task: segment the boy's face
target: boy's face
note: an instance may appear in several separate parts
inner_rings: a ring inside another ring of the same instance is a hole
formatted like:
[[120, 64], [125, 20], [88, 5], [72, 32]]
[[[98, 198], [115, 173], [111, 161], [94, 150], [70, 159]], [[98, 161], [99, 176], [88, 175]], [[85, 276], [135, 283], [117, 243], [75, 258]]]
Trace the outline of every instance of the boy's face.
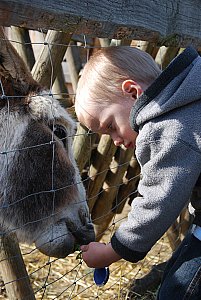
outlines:
[[79, 99], [76, 99], [75, 106], [76, 113], [79, 121], [88, 128], [94, 132], [97, 132], [103, 134], [109, 134], [113, 141], [116, 146], [124, 145], [127, 148], [135, 148], [135, 142], [137, 135], [137, 133], [131, 129], [129, 122], [129, 117], [131, 109], [133, 105], [133, 99], [127, 99], [124, 101], [121, 100], [117, 102], [113, 103], [107, 103], [103, 106], [96, 103], [90, 102], [90, 104], [83, 101], [81, 101], [82, 105], [81, 107], [80, 104]]

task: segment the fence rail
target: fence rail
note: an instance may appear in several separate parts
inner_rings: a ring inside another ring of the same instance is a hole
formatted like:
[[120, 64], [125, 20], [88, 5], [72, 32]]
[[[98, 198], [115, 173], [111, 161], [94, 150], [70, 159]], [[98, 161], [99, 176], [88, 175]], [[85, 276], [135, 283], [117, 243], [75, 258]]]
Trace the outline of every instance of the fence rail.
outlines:
[[[125, 38], [142, 37], [150, 42], [143, 42], [135, 40], [126, 41], [133, 47], [140, 47], [150, 53], [164, 68], [181, 50], [179, 46], [188, 42], [184, 34], [176, 47], [161, 48], [152, 42], [161, 40], [158, 31], [153, 40], [152, 35], [148, 36], [149, 31], [132, 25], [128, 36], [127, 32], [129, 23], [125, 25], [126, 29], [122, 36], [115, 34], [119, 27], [120, 17], [112, 12], [112, 17], [118, 19], [116, 23], [100, 20], [104, 15], [98, 17], [97, 7], [93, 6], [92, 13], [97, 17], [96, 26], [92, 19], [93, 15], [82, 17], [78, 23], [79, 27], [75, 26], [80, 10], [75, 10], [77, 1], [71, 1], [72, 10], [66, 7], [62, 13], [57, 6], [62, 5], [63, 1], [54, 2], [54, 9], [51, 1], [36, 1], [32, 4], [21, 1], [0, 1], [0, 9], [3, 13], [0, 17], [0, 22], [5, 25], [22, 25], [27, 28], [43, 28], [42, 33], [45, 41], [39, 42], [40, 50], [37, 60], [33, 56], [33, 52], [28, 51], [37, 41], [32, 40], [31, 32], [24, 28], [10, 28], [16, 33], [12, 37], [13, 44], [21, 54], [30, 69], [39, 82], [49, 87], [53, 97], [63, 96], [61, 101], [76, 118], [71, 101], [76, 92], [76, 85], [81, 67], [96, 49], [110, 45], [114, 42], [121, 45], [124, 41], [112, 41], [108, 38]], [[124, 209], [129, 209], [129, 204], [135, 196], [139, 178], [140, 168], [131, 151], [115, 147], [108, 136], [99, 136], [90, 132], [79, 124], [74, 139], [74, 154], [87, 192], [89, 206], [96, 229], [97, 239], [108, 242], [114, 229], [125, 218]], [[1, 244], [1, 254], [0, 261], [2, 277], [7, 291], [7, 297], [13, 300], [19, 292], [18, 300], [27, 299], [26, 291], [31, 299], [48, 299], [49, 295], [55, 291], [53, 299], [80, 299], [88, 297], [94, 284], [91, 278], [92, 270], [86, 269], [82, 262], [76, 261], [76, 257], [72, 255], [61, 261], [61, 265], [57, 267], [58, 260], [54, 261], [47, 257], [44, 263], [44, 256], [27, 261], [27, 255], [20, 252], [18, 244], [13, 236], [13, 242], [8, 239], [3, 238]], [[189, 215], [185, 210], [156, 247], [152, 255], [136, 266], [126, 266], [121, 262], [111, 272], [115, 274], [107, 288], [98, 289], [95, 294], [90, 295], [90, 299], [121, 299], [119, 295], [124, 299], [125, 290], [136, 276], [140, 277], [150, 270], [153, 265], [165, 260], [182, 239], [189, 225]], [[68, 91], [61, 64], [65, 59], [69, 64], [69, 69], [72, 76], [71, 88], [72, 94]], [[62, 78], [64, 90], [59, 89], [54, 94], [54, 83], [58, 78], [59, 72]], [[135, 10], [137, 15], [144, 14], [143, 3], [147, 10], [151, 10], [146, 1], [142, 1]], [[150, 18], [154, 18], [154, 14], [160, 12], [166, 4], [168, 9], [176, 9], [176, 3], [171, 6], [163, 1], [163, 6], [154, 11]], [[43, 279], [43, 283], [37, 281], [37, 286], [32, 287], [36, 282], [37, 272]], [[87, 40], [92, 36], [108, 37], [106, 39], [94, 38], [88, 45]], [[68, 33], [45, 30], [51, 28], [59, 30], [64, 22], [62, 29]], [[190, 1], [182, 1], [186, 12]], [[30, 256], [35, 257], [34, 252], [39, 252], [31, 247]], [[93, 2], [82, 2], [83, 8], [85, 4], [92, 6]], [[71, 33], [71, 22], [77, 29]], [[30, 271], [30, 265], [35, 265], [35, 271]], [[50, 277], [53, 272], [57, 268], [55, 278]], [[58, 282], [62, 282], [63, 287], [57, 288]], [[75, 33], [83, 32], [82, 36], [76, 36]], [[108, 6], [103, 8], [103, 12], [108, 11]], [[63, 19], [69, 17], [67, 25]], [[70, 261], [66, 272], [66, 261]], [[117, 6], [123, 3], [115, 1]], [[150, 6], [156, 1], [149, 1]], [[10, 270], [8, 277], [5, 270]], [[113, 295], [108, 294], [112, 288]], [[24, 260], [28, 271], [26, 271], [23, 260]], [[14, 256], [17, 256], [16, 260], [10, 258]], [[40, 259], [42, 265], [37, 266]], [[14, 40], [17, 32], [19, 36]], [[198, 37], [195, 43], [199, 44]], [[191, 9], [188, 16], [190, 20]], [[141, 24], [137, 18], [136, 23]], [[67, 9], [72, 13], [67, 14]], [[44, 68], [42, 74], [40, 68]], [[122, 286], [118, 285], [122, 280]], [[101, 27], [97, 26], [100, 21]], [[112, 285], [116, 287], [115, 292]], [[111, 9], [116, 9], [115, 5]], [[87, 22], [86, 17], [90, 17]], [[28, 65], [31, 60], [32, 64]]]
[[45, 0], [41, 1], [17, 0], [0, 0], [0, 24], [4, 26], [14, 25], [30, 29], [36, 29], [64, 31], [70, 34], [81, 33], [92, 37], [137, 40], [143, 40], [159, 44], [160, 45], [185, 47], [191, 43], [198, 48], [201, 44], [201, 38], [200, 34], [201, 30], [200, 20], [201, 16], [201, 4], [199, 0], [177, 0], [173, 1], [165, 0], [156, 1], [142, 0], [141, 1], [135, 0], [125, 1], [121, 0], [113, 1], [83, 1], [79, 2], [75, 0], [71, 1], [59, 0], [61, 1]]

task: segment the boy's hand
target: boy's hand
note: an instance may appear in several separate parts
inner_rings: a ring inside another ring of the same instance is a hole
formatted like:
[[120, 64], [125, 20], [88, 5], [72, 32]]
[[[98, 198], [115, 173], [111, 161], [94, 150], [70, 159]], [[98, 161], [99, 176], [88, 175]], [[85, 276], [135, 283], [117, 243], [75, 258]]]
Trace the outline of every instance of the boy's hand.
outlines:
[[117, 261], [122, 258], [113, 250], [113, 249], [110, 243], [108, 244], [101, 243], [97, 242], [92, 242], [87, 245], [83, 245], [79, 248], [82, 250], [82, 257], [85, 262], [88, 266], [88, 267], [95, 268], [101, 268], [109, 266], [112, 263]]

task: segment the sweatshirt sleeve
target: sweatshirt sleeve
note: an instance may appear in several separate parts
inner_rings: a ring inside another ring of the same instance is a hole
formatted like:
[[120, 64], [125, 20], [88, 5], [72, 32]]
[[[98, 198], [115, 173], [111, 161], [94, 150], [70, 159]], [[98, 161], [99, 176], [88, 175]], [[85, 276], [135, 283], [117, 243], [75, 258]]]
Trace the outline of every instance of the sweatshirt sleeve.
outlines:
[[141, 177], [138, 188], [141, 197], [137, 197], [132, 201], [131, 210], [128, 215], [127, 221], [123, 222], [112, 237], [111, 243], [114, 250], [123, 258], [132, 262], [136, 262], [144, 258], [152, 247], [162, 236], [176, 219], [189, 200], [192, 191], [200, 172], [201, 158], [201, 154], [186, 142], [175, 136], [162, 136], [158, 137], [150, 134], [141, 138], [139, 133], [136, 148], [136, 155], [141, 167]]

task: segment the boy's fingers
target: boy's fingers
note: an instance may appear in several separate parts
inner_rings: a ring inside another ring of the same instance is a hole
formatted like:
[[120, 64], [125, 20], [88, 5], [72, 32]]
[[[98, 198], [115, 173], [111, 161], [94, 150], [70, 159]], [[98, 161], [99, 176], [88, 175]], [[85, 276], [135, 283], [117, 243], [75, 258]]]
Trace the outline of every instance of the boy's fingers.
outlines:
[[81, 251], [86, 252], [88, 250], [89, 246], [90, 245], [81, 245], [80, 247]]

